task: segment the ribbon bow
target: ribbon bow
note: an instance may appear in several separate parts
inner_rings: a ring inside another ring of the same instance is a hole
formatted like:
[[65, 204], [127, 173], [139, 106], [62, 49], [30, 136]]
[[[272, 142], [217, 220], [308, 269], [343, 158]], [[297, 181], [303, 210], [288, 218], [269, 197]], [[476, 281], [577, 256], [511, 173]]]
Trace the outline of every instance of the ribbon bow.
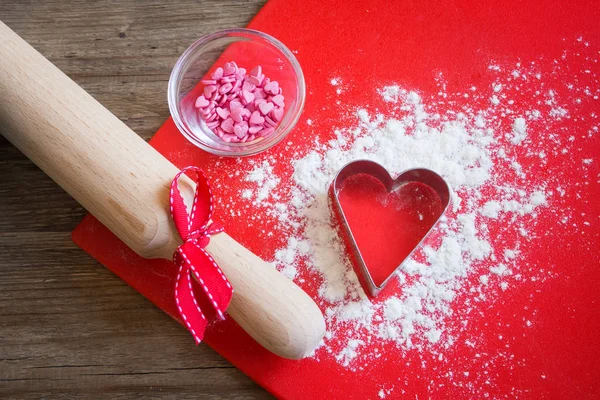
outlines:
[[[170, 191], [170, 212], [175, 224], [176, 228], [184, 243], [177, 248], [173, 256], [174, 263], [179, 267], [175, 287], [175, 299], [180, 314], [188, 329], [192, 334], [197, 344], [202, 341], [208, 321], [197, 300], [193, 286], [200, 286], [206, 297], [204, 304], [210, 304], [220, 319], [224, 319], [224, 313], [232, 297], [233, 289], [218, 265], [205, 249], [209, 242], [211, 235], [225, 231], [220, 224], [210, 221], [213, 208], [211, 187], [203, 171], [196, 167], [190, 166], [181, 170], [172, 181]], [[194, 171], [189, 177], [194, 179], [196, 186], [191, 213], [188, 212], [179, 188], [179, 178], [184, 173]], [[192, 282], [192, 274], [196, 281]]]

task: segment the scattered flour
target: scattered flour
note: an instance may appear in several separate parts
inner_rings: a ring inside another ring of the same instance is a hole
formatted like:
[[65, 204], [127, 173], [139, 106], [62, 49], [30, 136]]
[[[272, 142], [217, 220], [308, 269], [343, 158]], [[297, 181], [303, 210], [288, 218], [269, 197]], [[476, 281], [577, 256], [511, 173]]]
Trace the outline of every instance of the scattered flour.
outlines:
[[[404, 351], [428, 349], [433, 352], [450, 347], [460, 338], [474, 348], [479, 345], [477, 340], [464, 340], [465, 325], [454, 322], [458, 298], [465, 304], [462, 312], [469, 314], [478, 302], [495, 298], [525, 279], [537, 282], [546, 278], [542, 270], [538, 275], [521, 262], [525, 255], [518, 243], [534, 239], [535, 218], [552, 204], [553, 196], [565, 196], [565, 190], [558, 184], [551, 191], [549, 179], [530, 174], [528, 156], [541, 161], [562, 154], [576, 139], [562, 140], [549, 130], [541, 130], [550, 122], [569, 117], [568, 104], [558, 104], [558, 96], [552, 91], [535, 91], [549, 102], [538, 101], [529, 109], [512, 110], [509, 93], [521, 90], [520, 82], [535, 77], [539, 81], [542, 75], [536, 71], [528, 71], [520, 64], [517, 69], [505, 69], [492, 65], [489, 70], [504, 77], [491, 86], [491, 92], [480, 95], [486, 105], [480, 111], [469, 107], [440, 114], [434, 101], [394, 84], [377, 90], [389, 110], [375, 113], [366, 107], [356, 107], [346, 126], [335, 130], [335, 138], [325, 143], [316, 142], [311, 152], [296, 155], [292, 161], [291, 185], [283, 187], [273, 171], [273, 162], [268, 160], [257, 164], [245, 178], [252, 186], [252, 196], [244, 190], [241, 197], [250, 197], [255, 205], [265, 207], [278, 221], [286, 236], [283, 246], [274, 254], [274, 263], [281, 272], [298, 282], [307, 277], [317, 285], [318, 303], [324, 311], [328, 329], [324, 341], [314, 354], [315, 358], [333, 357], [343, 368], [360, 371], [371, 361], [385, 356], [370, 344], [392, 345]], [[397, 273], [397, 288], [374, 300], [365, 295], [347, 258], [344, 245], [338, 236], [328, 203], [328, 187], [336, 172], [348, 162], [357, 159], [369, 159], [379, 162], [393, 174], [415, 167], [429, 168], [441, 174], [452, 187], [452, 207], [438, 226], [434, 235]], [[510, 244], [499, 243], [497, 235], [490, 233], [492, 227], [509, 226], [515, 233]], [[438, 97], [448, 99], [442, 82]], [[330, 83], [336, 87], [342, 80], [334, 77]], [[583, 160], [583, 167], [592, 164], [592, 158]], [[383, 398], [389, 393], [382, 389], [377, 396]]]

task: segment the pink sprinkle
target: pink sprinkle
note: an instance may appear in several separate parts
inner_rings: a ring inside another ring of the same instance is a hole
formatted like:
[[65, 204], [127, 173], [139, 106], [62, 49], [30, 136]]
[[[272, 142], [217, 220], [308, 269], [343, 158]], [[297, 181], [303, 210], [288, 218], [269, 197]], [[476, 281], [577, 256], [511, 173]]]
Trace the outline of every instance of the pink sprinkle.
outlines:
[[254, 89], [253, 94], [254, 94], [256, 99], [264, 99], [266, 97], [264, 91], [261, 89], [259, 88], [255, 90]]
[[232, 88], [234, 86], [230, 83], [227, 83], [223, 85], [218, 90], [220, 94], [225, 94], [229, 92]]
[[256, 125], [261, 125], [263, 124], [265, 120], [264, 117], [262, 117], [259, 111], [254, 111], [251, 115], [249, 121], [251, 124]]
[[249, 128], [249, 133], [251, 134], [255, 134], [259, 132], [263, 129], [263, 126], [261, 125], [254, 125]]
[[233, 86], [232, 91], [232, 92], [236, 92], [237, 90], [241, 88], [242, 84], [243, 81], [239, 79], [237, 80], [236, 80]]
[[242, 90], [241, 95], [243, 101], [247, 104], [253, 101], [254, 101], [255, 97], [253, 93], [251, 93], [248, 91]]
[[272, 120], [269, 116], [266, 116], [265, 119], [265, 124], [270, 126], [273, 127], [276, 125], [276, 122]]
[[227, 76], [235, 74], [237, 71], [237, 65], [234, 63], [236, 62], [227, 62], [223, 68], [224, 76]]
[[218, 105], [222, 107], [222, 105], [223, 107], [228, 100], [228, 97], [226, 96], [222, 96], [220, 100], [219, 101]]
[[247, 135], [248, 131], [248, 125], [244, 122], [237, 124], [234, 127], [234, 132], [237, 137], [241, 139], [245, 137]]
[[261, 132], [261, 136], [265, 137], [266, 136], [270, 134], [275, 131], [275, 129], [271, 127], [269, 128], [267, 128], [262, 131]]
[[229, 110], [225, 108], [218, 107], [216, 108], [216, 112], [222, 119], [226, 119], [230, 116], [230, 112]]
[[228, 96], [227, 97], [229, 101], [230, 101], [236, 98], [236, 96], [237, 98], [239, 93], [234, 93], [232, 94], [231, 94]]
[[252, 69], [250, 73], [251, 77], [252, 76], [258, 77], [262, 75], [262, 67], [259, 65], [258, 65]]
[[213, 73], [211, 77], [214, 80], [218, 80], [222, 78], [223, 76], [223, 69], [224, 68], [218, 67]]
[[248, 91], [251, 92], [255, 90], [256, 89], [256, 85], [253, 84], [247, 81], [243, 83], [242, 90]]
[[284, 105], [284, 96], [280, 94], [277, 95], [272, 97], [271, 101], [279, 107], [283, 107]]
[[264, 90], [264, 87], [270, 83], [270, 78], [266, 77], [262, 80], [262, 86], [261, 86]]
[[205, 98], [207, 98], [211, 96], [213, 92], [215, 92], [217, 89], [218, 88], [214, 85], [209, 85], [204, 87], [204, 91], [203, 91]]
[[239, 101], [231, 101], [229, 105], [229, 107], [232, 111], [234, 108], [243, 107], [243, 104]]
[[262, 102], [258, 104], [258, 108], [263, 115], [267, 115], [274, 107], [273, 103], [266, 102]]
[[274, 120], [278, 122], [282, 119], [284, 112], [283, 108], [277, 108], [272, 110], [271, 114]]
[[279, 93], [279, 85], [277, 81], [272, 81], [265, 85], [264, 86], [264, 91], [273, 95], [278, 95]]
[[213, 85], [217, 83], [217, 81], [215, 80], [209, 79], [205, 79], [201, 81], [203, 84], [208, 85]]
[[199, 96], [195, 103], [195, 107], [197, 108], [201, 108], [205, 107], [209, 105], [209, 101], [202, 95], [203, 96]]
[[225, 76], [227, 77], [223, 77], [221, 80], [222, 83], [232, 83], [236, 81], [236, 77], [234, 76]]
[[209, 122], [215, 121], [217, 119], [218, 115], [213, 111], [207, 116], [206, 121]]
[[250, 76], [248, 79], [249, 82], [257, 86], [260, 86], [264, 77], [265, 76]]
[[220, 138], [224, 138], [223, 137], [226, 133], [222, 128], [218, 127], [216, 129], [217, 134]]
[[231, 142], [235, 139], [237, 139], [240, 140], [233, 134], [229, 134], [225, 133], [222, 137], [223, 140], [227, 142]]
[[218, 90], [215, 90], [211, 98], [211, 100], [216, 101], [218, 101], [220, 95]]
[[243, 111], [246, 108], [238, 107], [231, 110], [231, 117], [235, 122], [239, 123], [243, 121]]
[[215, 121], [208, 122], [207, 125], [211, 130], [217, 128], [219, 126], [220, 122], [215, 120]]
[[227, 118], [220, 125], [223, 130], [228, 133], [233, 133], [234, 129], [234, 120], [231, 118]]

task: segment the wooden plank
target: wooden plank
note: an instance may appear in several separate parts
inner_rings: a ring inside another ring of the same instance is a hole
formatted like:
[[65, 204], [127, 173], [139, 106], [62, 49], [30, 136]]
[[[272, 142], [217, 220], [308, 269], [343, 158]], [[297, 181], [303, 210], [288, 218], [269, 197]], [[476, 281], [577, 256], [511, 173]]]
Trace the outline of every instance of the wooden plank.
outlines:
[[[0, 398], [193, 399], [266, 399], [272, 397], [204, 344], [196, 347], [186, 331], [74, 245], [70, 239], [70, 232], [86, 213], [82, 208], [4, 139], [0, 138], [0, 329]], [[141, 136], [148, 139], [168, 116], [166, 89], [171, 67], [187, 46], [201, 35], [218, 29], [246, 25], [263, 4], [265, 0], [237, 1], [117, 1], [53, 0], [44, 2], [0, 0], [1, 20], [22, 36]]]

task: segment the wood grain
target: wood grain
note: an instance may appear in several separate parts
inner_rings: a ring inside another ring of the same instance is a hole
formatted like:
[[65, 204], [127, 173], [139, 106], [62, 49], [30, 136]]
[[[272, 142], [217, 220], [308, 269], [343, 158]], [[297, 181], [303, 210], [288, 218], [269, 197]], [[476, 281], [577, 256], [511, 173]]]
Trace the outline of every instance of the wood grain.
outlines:
[[[4, 139], [0, 139], [0, 398], [191, 399], [264, 399], [272, 397], [205, 345], [194, 348], [186, 331], [74, 245], [69, 233], [85, 214], [82, 208]], [[213, 30], [247, 24], [264, 1], [180, 1], [18, 1], [0, 0], [0, 18], [142, 137], [148, 139], [167, 117], [166, 90], [170, 69], [183, 50], [196, 38]]]

